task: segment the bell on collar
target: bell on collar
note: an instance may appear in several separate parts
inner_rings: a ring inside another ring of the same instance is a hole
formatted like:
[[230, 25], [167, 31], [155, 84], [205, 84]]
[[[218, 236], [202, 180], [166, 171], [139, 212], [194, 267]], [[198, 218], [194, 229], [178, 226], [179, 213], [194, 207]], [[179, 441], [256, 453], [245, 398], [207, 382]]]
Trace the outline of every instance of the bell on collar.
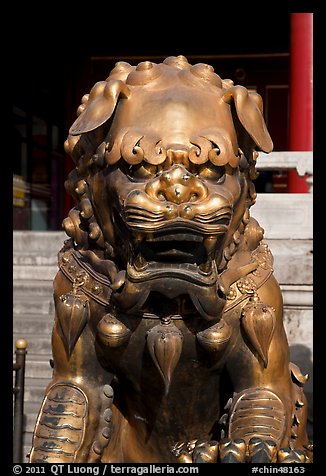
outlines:
[[163, 380], [165, 388], [165, 396], [168, 394], [173, 373], [181, 354], [183, 343], [183, 335], [170, 319], [164, 320], [158, 325], [147, 332], [147, 346], [150, 354]]
[[110, 313], [106, 313], [102, 318], [98, 324], [97, 329], [98, 335], [101, 342], [108, 346], [113, 348], [118, 347], [126, 343], [130, 339], [131, 331], [126, 326]]
[[214, 352], [224, 350], [228, 343], [231, 337], [232, 331], [229, 325], [222, 319], [212, 326], [206, 329], [201, 331], [196, 334], [197, 339], [203, 348], [211, 352]]
[[84, 283], [77, 283], [77, 280], [73, 284], [73, 288], [71, 292], [60, 296], [57, 305], [57, 314], [62, 333], [62, 339], [67, 354], [69, 360], [77, 341], [83, 330], [89, 318], [89, 302], [87, 297], [79, 291], [79, 287]]

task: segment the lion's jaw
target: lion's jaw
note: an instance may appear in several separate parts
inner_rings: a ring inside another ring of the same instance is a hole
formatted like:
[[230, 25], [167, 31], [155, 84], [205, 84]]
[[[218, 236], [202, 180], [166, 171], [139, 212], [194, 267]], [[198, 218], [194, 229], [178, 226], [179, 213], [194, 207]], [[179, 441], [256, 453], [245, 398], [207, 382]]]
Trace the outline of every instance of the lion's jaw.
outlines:
[[152, 291], [156, 291], [171, 299], [184, 294], [189, 295], [198, 312], [206, 319], [215, 319], [225, 304], [225, 300], [217, 295], [218, 275], [218, 266], [222, 258], [224, 246], [231, 226], [234, 213], [234, 207], [242, 195], [239, 172], [225, 173], [216, 181], [209, 181], [191, 172], [182, 164], [174, 164], [145, 180], [138, 180], [117, 168], [107, 175], [107, 188], [112, 209], [112, 218], [117, 230], [115, 241], [118, 246], [118, 254], [122, 256], [126, 270], [126, 279], [123, 287], [115, 296], [121, 309], [129, 313], [140, 309]]

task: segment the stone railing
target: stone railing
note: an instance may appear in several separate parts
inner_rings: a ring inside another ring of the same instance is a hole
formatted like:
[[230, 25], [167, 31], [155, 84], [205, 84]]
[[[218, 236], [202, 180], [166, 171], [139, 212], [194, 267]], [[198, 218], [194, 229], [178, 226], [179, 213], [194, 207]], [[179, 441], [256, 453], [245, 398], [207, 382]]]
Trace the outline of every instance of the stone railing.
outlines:
[[287, 170], [296, 169], [299, 176], [306, 176], [306, 180], [310, 187], [310, 192], [312, 192], [313, 168], [313, 153], [310, 151], [282, 151], [280, 152], [273, 152], [269, 154], [260, 153], [257, 162], [257, 169], [266, 171], [281, 170]]

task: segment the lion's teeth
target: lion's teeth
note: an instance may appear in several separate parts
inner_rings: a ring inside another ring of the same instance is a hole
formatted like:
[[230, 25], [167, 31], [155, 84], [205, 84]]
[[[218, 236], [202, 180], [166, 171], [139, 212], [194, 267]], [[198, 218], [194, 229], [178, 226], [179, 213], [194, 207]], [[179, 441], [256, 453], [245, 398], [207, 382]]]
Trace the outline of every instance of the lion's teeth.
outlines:
[[208, 237], [204, 238], [203, 243], [204, 246], [206, 250], [207, 256], [208, 258], [209, 256], [212, 260], [214, 257], [214, 256], [217, 246], [217, 237], [215, 236], [212, 237]]
[[212, 271], [212, 262], [209, 258], [209, 260], [199, 266], [200, 273], [201, 272], [205, 274], [210, 274]]
[[203, 237], [199, 235], [187, 233], [171, 233], [166, 235], [147, 237], [147, 241], [157, 242], [155, 241], [188, 241], [199, 242], [203, 241]]
[[210, 274], [212, 271], [212, 263], [215, 258], [216, 251], [217, 247], [217, 237], [213, 236], [214, 237], [208, 237], [204, 238], [203, 243], [204, 246], [206, 251], [206, 261], [199, 266], [200, 273], [201, 272], [205, 274]]
[[148, 263], [145, 259], [141, 253], [138, 253], [138, 254], [135, 259], [134, 263], [134, 267], [139, 271], [146, 269], [148, 267]]

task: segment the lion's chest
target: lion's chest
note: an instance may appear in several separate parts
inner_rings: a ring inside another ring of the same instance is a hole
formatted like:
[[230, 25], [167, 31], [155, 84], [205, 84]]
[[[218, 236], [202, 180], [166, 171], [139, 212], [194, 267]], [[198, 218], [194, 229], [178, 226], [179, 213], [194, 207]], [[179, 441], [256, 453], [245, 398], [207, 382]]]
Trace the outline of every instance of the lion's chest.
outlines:
[[174, 438], [191, 438], [188, 429], [204, 436], [211, 432], [212, 420], [218, 419], [219, 411], [220, 375], [223, 364], [225, 349], [215, 352], [209, 352], [200, 345], [195, 333], [200, 327], [194, 319], [183, 320], [175, 319], [165, 333], [165, 327], [161, 325], [159, 319], [142, 319], [138, 322], [125, 319], [123, 323], [133, 330], [127, 343], [113, 348], [108, 346], [104, 347], [105, 363], [107, 369], [115, 375], [117, 380], [116, 393], [119, 403], [127, 417], [144, 422], [158, 433], [165, 432], [168, 425]]

